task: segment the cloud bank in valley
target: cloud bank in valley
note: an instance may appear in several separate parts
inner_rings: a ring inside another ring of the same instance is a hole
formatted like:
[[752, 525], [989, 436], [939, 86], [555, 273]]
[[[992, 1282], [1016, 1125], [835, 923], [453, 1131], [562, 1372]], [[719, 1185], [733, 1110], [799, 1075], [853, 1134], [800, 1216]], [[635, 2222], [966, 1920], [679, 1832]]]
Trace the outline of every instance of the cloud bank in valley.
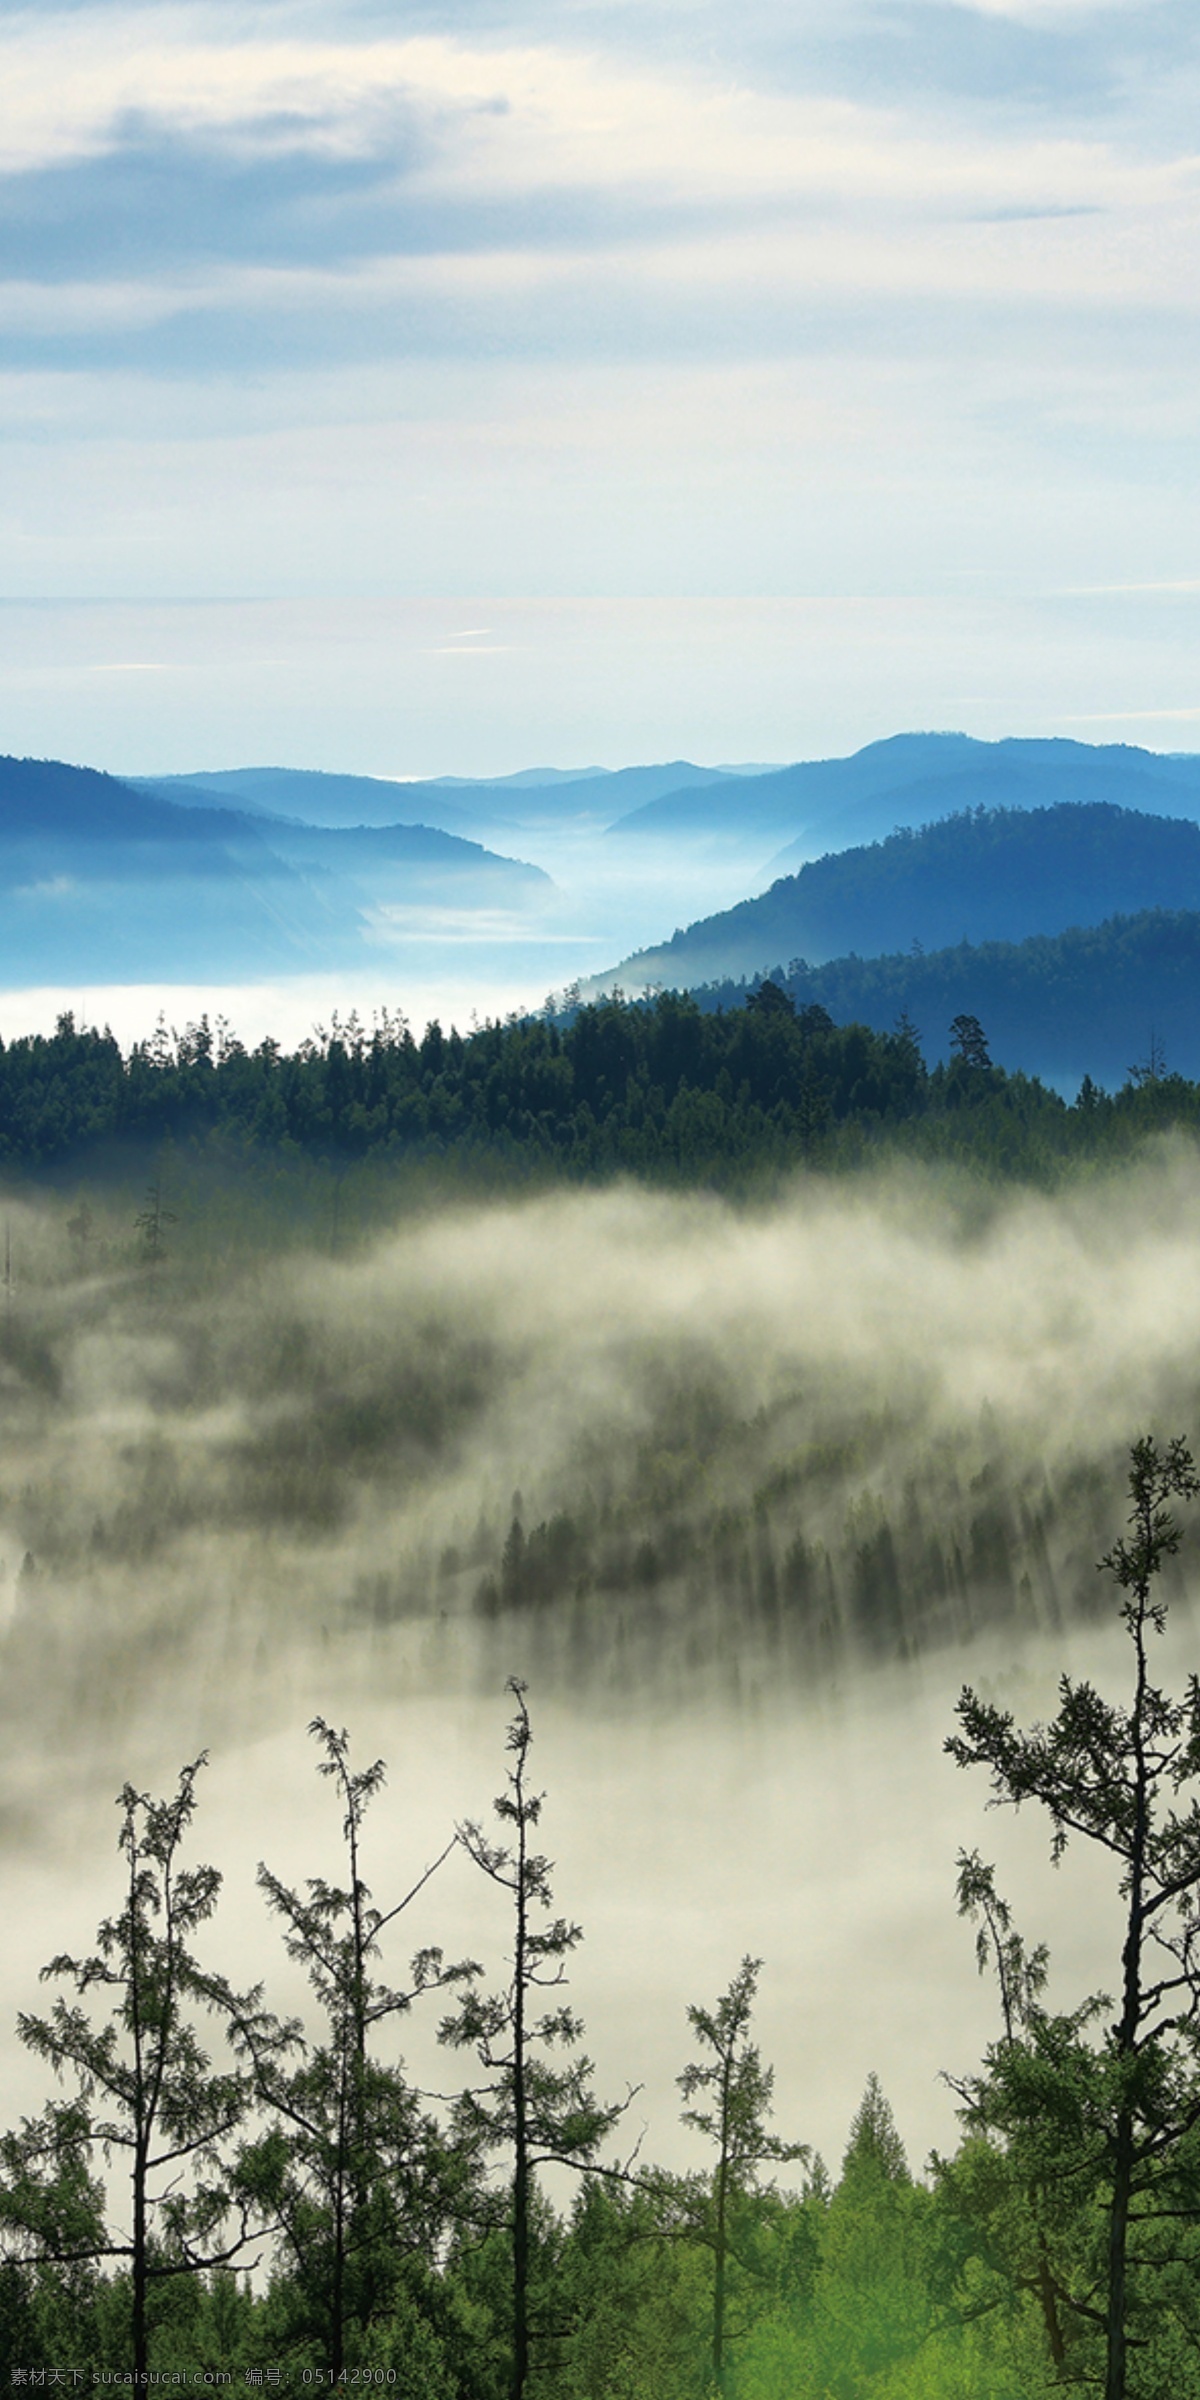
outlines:
[[1119, 1506], [1124, 1448], [1142, 1425], [1187, 1429], [1194, 1400], [1200, 1277], [1192, 1233], [1197, 1171], [1191, 1155], [1167, 1151], [1136, 1173], [1068, 1197], [968, 1204], [923, 1177], [853, 1191], [805, 1184], [764, 1212], [626, 1189], [432, 1211], [341, 1258], [296, 1253], [268, 1234], [260, 1255], [224, 1258], [221, 1204], [177, 1170], [175, 1259], [155, 1281], [129, 1267], [128, 1229], [96, 1230], [72, 1280], [66, 1213], [10, 1212], [18, 1285], [3, 1374], [9, 1697], [15, 1745], [40, 1712], [69, 1723], [104, 1691], [100, 1720], [123, 1731], [167, 1677], [192, 1692], [198, 1738], [213, 1709], [286, 1710], [317, 1645], [345, 1676], [407, 1689], [480, 1687], [513, 1664], [612, 1703], [631, 1658], [657, 1699], [770, 1684], [779, 1642], [805, 1678], [964, 1639], [997, 1615], [1032, 1632], [1071, 1617]]
[[[879, 2067], [915, 2146], [950, 2135], [949, 2101], [933, 2079], [988, 2039], [991, 2007], [951, 1904], [954, 1847], [982, 1838], [1022, 1893], [1031, 1939], [1050, 1925], [1065, 1986], [1107, 1972], [1102, 1886], [1047, 1880], [1038, 1826], [984, 1826], [982, 1794], [940, 1757], [957, 1683], [968, 1673], [1030, 1713], [1064, 1663], [1114, 1665], [1111, 1599], [1093, 1564], [1119, 1522], [1126, 1443], [1143, 1426], [1190, 1431], [1197, 1400], [1196, 1160], [1167, 1149], [1135, 1173], [1066, 1199], [971, 1203], [922, 1177], [851, 1191], [804, 1185], [760, 1212], [627, 1190], [429, 1213], [335, 1259], [288, 1249], [280, 1232], [239, 1258], [176, 1170], [174, 1257], [154, 1284], [128, 1267], [128, 1224], [98, 1211], [83, 1261], [59, 1207], [9, 1207], [16, 1288], [0, 1383], [5, 1432], [4, 1882], [31, 1948], [9, 1962], [0, 2004], [26, 2002], [35, 1958], [79, 1937], [110, 1869], [110, 1796], [126, 1776], [158, 1789], [203, 1745], [214, 1751], [197, 1846], [227, 1868], [227, 1939], [239, 1964], [271, 1955], [250, 1891], [259, 1854], [290, 1875], [315, 1872], [334, 1834], [300, 1731], [314, 1710], [349, 1723], [362, 1753], [392, 1762], [371, 1868], [381, 1890], [435, 1854], [456, 1816], [485, 1813], [500, 1776], [505, 1674], [529, 1677], [562, 1900], [588, 1925], [576, 1985], [607, 2080], [645, 2079], [655, 2155], [670, 2154], [685, 2001], [718, 1991], [746, 1948], [765, 1954], [763, 2041], [780, 2062], [781, 2122], [836, 2153], [867, 2070]], [[471, 1878], [454, 1870], [421, 1936], [487, 1948]], [[1183, 1656], [1192, 1622], [1184, 1587], [1176, 1611]]]

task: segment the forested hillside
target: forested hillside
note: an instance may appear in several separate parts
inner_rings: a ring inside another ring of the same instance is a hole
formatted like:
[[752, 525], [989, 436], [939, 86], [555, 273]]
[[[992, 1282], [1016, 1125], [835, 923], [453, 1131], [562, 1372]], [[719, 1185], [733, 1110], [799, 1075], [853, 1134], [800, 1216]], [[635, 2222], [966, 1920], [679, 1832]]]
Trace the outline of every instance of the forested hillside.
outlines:
[[[823, 1005], [839, 1023], [860, 1022], [885, 1032], [903, 1017], [921, 1028], [922, 1049], [931, 1061], [952, 1056], [951, 1023], [962, 1011], [978, 1015], [988, 1029], [994, 1053], [1008, 1065], [1072, 1090], [1085, 1076], [1116, 1089], [1154, 1056], [1185, 1076], [1200, 1076], [1200, 914], [1158, 909], [1015, 943], [962, 943], [934, 953], [908, 951], [872, 958], [848, 955], [811, 968], [799, 959], [771, 971], [799, 1007]], [[695, 988], [694, 996], [705, 1010], [737, 1008], [759, 979], [725, 978]]]
[[801, 958], [812, 966], [847, 953], [867, 955], [1051, 933], [1153, 908], [1194, 910], [1200, 903], [1200, 826], [1183, 819], [1153, 816], [1110, 805], [1063, 803], [1050, 808], [974, 810], [892, 834], [886, 841], [829, 854], [776, 881], [767, 892], [678, 932], [663, 946], [635, 954], [615, 973], [635, 989], [657, 982], [685, 988], [723, 976], [763, 974], [774, 961]]

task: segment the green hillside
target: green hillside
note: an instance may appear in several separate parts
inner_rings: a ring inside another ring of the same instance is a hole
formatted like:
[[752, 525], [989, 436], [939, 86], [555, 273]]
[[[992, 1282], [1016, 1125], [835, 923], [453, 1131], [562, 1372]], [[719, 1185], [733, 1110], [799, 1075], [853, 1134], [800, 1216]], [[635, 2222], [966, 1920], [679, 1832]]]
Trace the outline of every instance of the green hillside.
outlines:
[[830, 854], [775, 882], [767, 893], [691, 925], [662, 946], [634, 954], [606, 980], [636, 988], [660, 982], [679, 988], [723, 977], [751, 976], [797, 956], [813, 965], [853, 952], [865, 957], [914, 947], [939, 948], [958, 942], [1012, 941], [1152, 908], [1200, 908], [1200, 826], [1186, 819], [1145, 814], [1106, 803], [1060, 803], [1050, 808], [967, 810], [917, 830], [900, 829], [884, 841]]

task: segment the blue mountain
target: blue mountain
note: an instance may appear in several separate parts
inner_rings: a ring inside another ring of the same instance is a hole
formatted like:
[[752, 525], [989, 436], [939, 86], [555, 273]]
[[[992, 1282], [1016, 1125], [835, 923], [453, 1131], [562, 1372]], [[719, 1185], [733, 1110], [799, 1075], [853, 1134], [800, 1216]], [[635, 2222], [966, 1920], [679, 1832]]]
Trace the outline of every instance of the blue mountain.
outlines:
[[1099, 923], [1109, 916], [1157, 908], [1200, 909], [1200, 826], [1189, 819], [1149, 815], [1108, 803], [1078, 799], [1042, 809], [976, 808], [879, 842], [824, 856], [777, 880], [765, 894], [698, 921], [659, 947], [635, 953], [603, 980], [636, 987], [657, 983], [680, 987], [766, 971], [772, 962], [802, 959], [811, 965], [841, 956], [939, 948], [960, 941], [1011, 940]]
[[364, 942], [392, 910], [436, 910], [525, 909], [553, 889], [543, 872], [442, 830], [418, 825], [324, 829], [261, 818], [229, 807], [178, 807], [154, 791], [63, 762], [0, 758], [0, 978], [5, 982], [101, 981], [259, 974], [341, 966], [365, 956]]
[[608, 839], [628, 844], [655, 839], [756, 849], [771, 861], [766, 871], [775, 874], [828, 851], [884, 838], [898, 826], [920, 824], [973, 807], [1038, 808], [1067, 800], [1104, 802], [1165, 815], [1200, 816], [1200, 758], [1167, 756], [1124, 745], [1090, 745], [1063, 739], [983, 742], [959, 733], [910, 733], [870, 744], [849, 757], [799, 763], [761, 776], [728, 776], [704, 790], [676, 790], [647, 802], [612, 825]]
[[576, 774], [542, 768], [493, 779], [444, 778], [401, 782], [383, 778], [280, 767], [238, 768], [138, 780], [138, 787], [187, 806], [222, 804], [289, 816], [325, 826], [393, 823], [398, 816], [455, 832], [483, 827], [516, 831], [522, 826], [579, 821], [605, 826], [631, 808], [666, 794], [738, 779], [721, 770], [677, 761], [615, 770], [592, 769]]

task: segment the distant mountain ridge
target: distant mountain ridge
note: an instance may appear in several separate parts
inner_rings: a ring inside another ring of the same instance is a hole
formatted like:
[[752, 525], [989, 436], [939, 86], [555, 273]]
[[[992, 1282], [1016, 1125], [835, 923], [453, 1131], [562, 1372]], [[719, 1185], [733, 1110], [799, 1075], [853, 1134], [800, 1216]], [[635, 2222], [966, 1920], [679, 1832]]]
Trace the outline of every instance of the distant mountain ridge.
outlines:
[[874, 741], [848, 756], [766, 768], [705, 767], [688, 760], [573, 773], [543, 768], [491, 779], [443, 778], [408, 782], [306, 769], [267, 767], [208, 771], [133, 781], [183, 805], [227, 805], [329, 825], [378, 824], [402, 819], [501, 841], [572, 827], [599, 835], [628, 857], [654, 843], [661, 853], [684, 840], [693, 851], [735, 856], [757, 884], [826, 851], [883, 838], [900, 825], [921, 823], [975, 806], [1032, 808], [1066, 799], [1104, 801], [1162, 815], [1200, 817], [1200, 756], [1153, 753], [1125, 744], [1091, 745], [1064, 738], [985, 741], [957, 732], [915, 732]]
[[515, 832], [523, 825], [583, 818], [603, 825], [629, 808], [670, 792], [702, 788], [726, 780], [742, 781], [723, 770], [678, 761], [573, 774], [543, 768], [492, 779], [442, 778], [412, 781], [293, 768], [266, 767], [208, 771], [136, 780], [136, 786], [188, 807], [217, 801], [330, 826], [421, 821], [453, 832], [479, 826]]
[[658, 982], [686, 986], [757, 974], [770, 964], [1009, 941], [1156, 908], [1200, 907], [1200, 758], [1064, 740], [978, 741], [962, 733], [902, 733], [845, 757], [768, 770], [711, 768], [680, 759], [612, 771], [523, 770], [514, 777], [410, 783], [292, 768], [229, 769], [155, 781], [117, 777], [55, 761], [0, 760], [0, 975], [6, 983], [226, 979], [380, 967], [421, 980], [434, 942], [503, 945], [503, 973], [529, 977], [530, 998], [544, 987], [542, 961], [555, 941], [568, 946], [603, 959], [670, 922], [686, 890], [698, 915], [687, 930], [635, 952], [589, 988]]
[[553, 889], [543, 870], [491, 853], [476, 842], [421, 824], [325, 829], [258, 817], [228, 806], [178, 807], [157, 793], [87, 767], [0, 757], [0, 941], [5, 981], [126, 980], [231, 973], [291, 972], [349, 964], [392, 911], [422, 906], [461, 911], [529, 906]]
[[634, 954], [602, 981], [636, 988], [658, 983], [685, 988], [721, 977], [753, 975], [772, 961], [802, 958], [812, 965], [851, 952], [866, 956], [917, 947], [940, 948], [956, 941], [1017, 940], [1155, 907], [1200, 908], [1200, 826], [1188, 819], [1145, 814], [1105, 802], [1064, 801], [1046, 809], [975, 808], [878, 842], [827, 855], [776, 881], [766, 893], [678, 931], [667, 944]]
[[800, 763], [758, 777], [730, 777], [706, 791], [668, 793], [633, 810], [610, 828], [609, 838], [626, 843], [647, 839], [708, 841], [743, 849], [760, 844], [770, 874], [833, 849], [884, 838], [898, 826], [921, 823], [977, 805], [1022, 808], [1052, 805], [1061, 800], [1107, 801], [1170, 816], [1200, 816], [1200, 757], [1157, 754], [1126, 745], [1090, 745], [1067, 739], [1010, 738], [990, 744], [959, 733], [905, 733], [870, 744], [848, 757]]

